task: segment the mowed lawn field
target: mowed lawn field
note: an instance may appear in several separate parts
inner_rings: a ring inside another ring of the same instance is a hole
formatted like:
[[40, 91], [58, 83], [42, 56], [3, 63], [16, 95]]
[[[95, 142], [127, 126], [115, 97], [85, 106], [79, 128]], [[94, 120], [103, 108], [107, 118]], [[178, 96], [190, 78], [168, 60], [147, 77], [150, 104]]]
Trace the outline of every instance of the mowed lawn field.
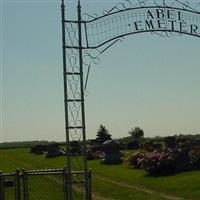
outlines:
[[[167, 199], [176, 200], [186, 199], [191, 200], [200, 200], [200, 171], [194, 171], [181, 173], [171, 176], [154, 177], [148, 176], [146, 172], [143, 170], [130, 169], [123, 164], [121, 165], [102, 165], [98, 159], [94, 161], [89, 161], [88, 164], [92, 171], [92, 182], [93, 200], [161, 200]], [[29, 154], [30, 149], [8, 149], [4, 150], [0, 150], [0, 170], [3, 172], [14, 172], [17, 168], [21, 169], [23, 168], [28, 170], [33, 169], [61, 168], [65, 165], [66, 161], [65, 157], [61, 157], [48, 159], [44, 159], [44, 155]], [[53, 190], [56, 196], [56, 190], [59, 190], [59, 182], [55, 180], [51, 184], [49, 180], [44, 180], [39, 187], [36, 179], [37, 187], [38, 187]], [[75, 189], [74, 193], [76, 194], [75, 200], [81, 199], [81, 190]], [[52, 196], [47, 199], [61, 200], [62, 197]], [[78, 168], [80, 158], [76, 157], [74, 162]], [[48, 188], [44, 187], [48, 182]], [[60, 185], [60, 191], [62, 191], [62, 185]]]

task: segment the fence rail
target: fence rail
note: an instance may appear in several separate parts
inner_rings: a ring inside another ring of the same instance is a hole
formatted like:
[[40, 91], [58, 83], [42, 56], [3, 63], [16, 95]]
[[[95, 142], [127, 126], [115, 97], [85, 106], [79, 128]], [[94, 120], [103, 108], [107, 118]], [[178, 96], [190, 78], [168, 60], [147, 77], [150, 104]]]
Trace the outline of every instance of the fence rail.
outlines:
[[[67, 182], [68, 172], [66, 168], [56, 169], [32, 170], [17, 170], [13, 173], [4, 173], [0, 172], [0, 200], [39, 200], [37, 199], [44, 200], [67, 200], [67, 189], [69, 182], [68, 180]], [[74, 197], [73, 199], [85, 199], [84, 190], [85, 181], [86, 179], [90, 182], [87, 187], [91, 195], [91, 170], [86, 173], [83, 171], [73, 171], [71, 175], [72, 177], [72, 181], [71, 183], [73, 187], [75, 193], [79, 193], [78, 196], [83, 196], [78, 198]], [[91, 198], [86, 200], [91, 200], [92, 196]]]

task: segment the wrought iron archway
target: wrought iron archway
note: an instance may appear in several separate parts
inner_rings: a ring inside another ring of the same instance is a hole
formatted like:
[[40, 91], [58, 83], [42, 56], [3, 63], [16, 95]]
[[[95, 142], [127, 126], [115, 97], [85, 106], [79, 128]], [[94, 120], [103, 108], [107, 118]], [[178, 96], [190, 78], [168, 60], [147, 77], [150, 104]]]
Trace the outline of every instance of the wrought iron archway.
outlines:
[[116, 43], [126, 36], [135, 34], [148, 32], [156, 34], [163, 37], [170, 37], [175, 34], [182, 35], [188, 35], [200, 38], [200, 8], [200, 2], [195, 4], [195, 9], [188, 1], [174, 0], [170, 1], [164, 0], [125, 0], [109, 10], [104, 10], [101, 15], [93, 14], [93, 15], [81, 13], [81, 5], [80, 0], [78, 0], [77, 11], [77, 20], [69, 20], [65, 18], [65, 7], [64, 0], [62, 0], [61, 8], [62, 24], [63, 61], [64, 99], [65, 97], [65, 122], [66, 138], [67, 160], [67, 171], [68, 177], [67, 186], [67, 199], [69, 200], [73, 199], [72, 190], [72, 185], [74, 177], [72, 175], [72, 170], [78, 170], [73, 168], [72, 159], [70, 152], [70, 141], [77, 141], [82, 146], [82, 164], [80, 168], [84, 175], [82, 182], [84, 182], [85, 194], [85, 199], [91, 199], [91, 191], [89, 185], [90, 174], [87, 163], [86, 154], [86, 134], [85, 111], [85, 106], [84, 104], [88, 77], [91, 64], [99, 64], [99, 56]]

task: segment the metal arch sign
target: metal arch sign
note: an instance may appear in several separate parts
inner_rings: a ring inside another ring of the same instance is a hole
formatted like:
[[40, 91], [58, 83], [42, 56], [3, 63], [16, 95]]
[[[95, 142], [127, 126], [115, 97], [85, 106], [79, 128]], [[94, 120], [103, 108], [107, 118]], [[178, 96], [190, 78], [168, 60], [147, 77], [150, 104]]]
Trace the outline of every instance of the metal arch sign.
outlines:
[[86, 43], [86, 48], [97, 48], [115, 39], [128, 35], [145, 32], [163, 32], [170, 33], [174, 32], [193, 36], [200, 37], [200, 12], [182, 8], [171, 7], [165, 6], [150, 6], [148, 7], [143, 7], [131, 8], [122, 10], [101, 16], [87, 21], [83, 21], [85, 31]]
[[[83, 148], [82, 151], [82, 165], [80, 165], [84, 173], [84, 177], [82, 177], [85, 189], [85, 199], [91, 200], [90, 175], [88, 168], [86, 156], [86, 134], [85, 111], [85, 94], [90, 67], [93, 64], [98, 64], [99, 60], [99, 56], [121, 38], [128, 35], [146, 32], [165, 33], [168, 35], [174, 32], [180, 34], [185, 34], [197, 37], [200, 37], [200, 12], [186, 4], [181, 2], [183, 0], [124, 0], [124, 3], [121, 3], [108, 11], [104, 12], [102, 16], [92, 15], [85, 15], [89, 17], [86, 21], [82, 16], [80, 0], [78, 0], [77, 11], [77, 21], [66, 20], [65, 15], [65, 7], [64, 0], [62, 0], [61, 8], [62, 28], [63, 69], [64, 94], [65, 112], [65, 128], [66, 138], [67, 176], [68, 180], [66, 182], [67, 186], [66, 195], [67, 199], [72, 199], [72, 183], [78, 182], [72, 174], [73, 166], [71, 161], [70, 142], [75, 140], [81, 142]], [[84, 73], [87, 70], [86, 76], [84, 81]], [[166, 1], [171, 2], [170, 4], [166, 4]]]

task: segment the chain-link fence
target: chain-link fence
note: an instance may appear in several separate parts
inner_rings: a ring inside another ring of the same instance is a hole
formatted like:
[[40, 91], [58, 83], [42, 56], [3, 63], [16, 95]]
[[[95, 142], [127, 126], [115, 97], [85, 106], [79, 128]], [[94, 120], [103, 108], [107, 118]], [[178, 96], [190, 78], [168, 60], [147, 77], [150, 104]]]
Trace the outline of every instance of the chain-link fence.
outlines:
[[15, 196], [16, 190], [15, 186], [16, 178], [15, 174], [13, 173], [8, 174], [4, 174], [0, 173], [0, 200], [13, 200]]
[[[38, 170], [33, 170], [29, 171], [23, 170], [18, 170], [14, 173], [8, 173], [6, 174], [0, 173], [0, 200], [59, 200], [67, 200], [67, 189], [69, 186], [68, 178], [68, 174], [66, 168], [62, 169], [58, 169]], [[84, 193], [85, 185], [91, 194], [91, 175], [90, 171], [86, 173], [82, 171], [80, 172], [72, 172], [71, 176], [74, 178], [72, 178], [73, 190], [74, 196], [78, 195], [79, 198], [74, 199], [86, 199]], [[87, 185], [85, 183], [85, 175], [89, 181]], [[91, 200], [91, 197], [87, 199]]]

